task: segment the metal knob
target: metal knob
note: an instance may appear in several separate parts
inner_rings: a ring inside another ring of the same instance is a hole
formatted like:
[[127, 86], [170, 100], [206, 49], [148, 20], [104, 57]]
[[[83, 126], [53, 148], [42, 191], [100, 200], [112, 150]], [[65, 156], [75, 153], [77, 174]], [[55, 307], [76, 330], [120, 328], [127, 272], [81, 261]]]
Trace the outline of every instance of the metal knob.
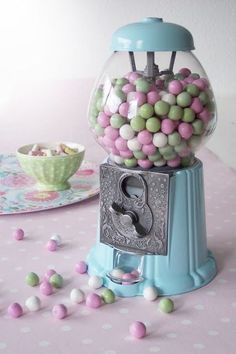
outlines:
[[125, 227], [131, 228], [132, 232], [135, 236], [140, 238], [146, 236], [146, 231], [143, 227], [138, 221], [138, 217], [136, 213], [132, 211], [125, 211], [124, 209], [114, 202], [113, 203], [109, 209], [111, 213], [112, 213], [119, 217], [119, 220], [121, 224]]

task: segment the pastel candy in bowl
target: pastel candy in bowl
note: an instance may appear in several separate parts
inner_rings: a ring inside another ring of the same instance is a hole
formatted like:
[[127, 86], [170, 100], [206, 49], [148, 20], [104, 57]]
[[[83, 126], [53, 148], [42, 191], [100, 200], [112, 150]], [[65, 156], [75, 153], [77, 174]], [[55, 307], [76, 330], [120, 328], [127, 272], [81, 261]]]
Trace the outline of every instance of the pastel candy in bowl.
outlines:
[[17, 150], [17, 157], [20, 164], [25, 173], [35, 179], [37, 183], [36, 186], [38, 190], [45, 191], [61, 191], [71, 188], [68, 180], [79, 168], [83, 160], [85, 152], [85, 147], [76, 143], [64, 142], [66, 143], [43, 143], [24, 145]]

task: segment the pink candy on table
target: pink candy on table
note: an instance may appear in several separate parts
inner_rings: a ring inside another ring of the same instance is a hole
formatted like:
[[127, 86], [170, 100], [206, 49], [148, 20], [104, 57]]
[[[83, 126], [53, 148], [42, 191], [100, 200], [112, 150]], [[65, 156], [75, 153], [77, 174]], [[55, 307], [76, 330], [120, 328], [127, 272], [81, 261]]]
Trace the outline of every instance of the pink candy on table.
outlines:
[[8, 307], [8, 311], [7, 309], [9, 315], [13, 318], [17, 318], [23, 315], [23, 310], [20, 304], [18, 303], [13, 303]]
[[64, 319], [67, 315], [67, 309], [65, 305], [63, 304], [57, 304], [59, 305], [54, 305], [53, 309], [52, 310], [53, 317], [55, 317], [57, 319]]
[[48, 251], [53, 252], [57, 250], [57, 242], [54, 240], [49, 240], [47, 243], [46, 247]]
[[52, 285], [47, 281], [45, 280], [40, 284], [40, 288], [39, 286], [41, 294], [46, 295], [44, 296], [48, 296], [52, 294], [53, 293], [53, 289]]
[[20, 228], [17, 228], [17, 229], [13, 231], [13, 237], [17, 240], [23, 240], [24, 236], [24, 230]]
[[98, 308], [102, 305], [102, 301], [100, 296], [98, 294], [94, 293], [91, 293], [87, 295], [86, 300], [86, 306], [90, 307], [91, 308]]
[[76, 263], [75, 269], [77, 273], [82, 274], [86, 273], [88, 269], [88, 266], [86, 262], [84, 261], [78, 261], [80, 262]]
[[132, 323], [129, 328], [129, 331], [132, 336], [139, 339], [145, 337], [146, 333], [146, 328], [145, 324], [139, 321], [136, 321]]
[[53, 274], [56, 274], [56, 271], [53, 269], [48, 269], [45, 274], [44, 277], [44, 278], [47, 282]]

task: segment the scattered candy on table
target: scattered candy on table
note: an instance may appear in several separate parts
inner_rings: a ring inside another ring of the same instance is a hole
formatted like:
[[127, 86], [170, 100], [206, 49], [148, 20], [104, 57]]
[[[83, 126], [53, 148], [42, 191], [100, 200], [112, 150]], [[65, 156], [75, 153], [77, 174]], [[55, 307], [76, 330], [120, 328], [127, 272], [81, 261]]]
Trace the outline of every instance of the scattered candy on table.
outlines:
[[162, 312], [166, 313], [170, 313], [173, 312], [174, 308], [174, 302], [169, 298], [162, 298], [159, 303], [159, 308]]
[[40, 285], [40, 290], [41, 294], [46, 295], [44, 296], [48, 296], [52, 294], [53, 292], [53, 287], [49, 281], [44, 280]]
[[48, 281], [49, 281], [50, 277], [54, 274], [56, 274], [56, 271], [53, 269], [48, 269], [45, 274], [44, 277], [45, 280]]
[[54, 305], [52, 311], [53, 317], [55, 317], [57, 319], [64, 319], [67, 315], [67, 307], [63, 304], [56, 304], [58, 305]]
[[77, 263], [76, 264], [75, 268], [76, 272], [77, 272], [81, 274], [83, 274], [87, 272], [88, 266], [86, 262], [84, 261], [80, 261]]
[[62, 242], [61, 236], [57, 234], [53, 234], [50, 238], [52, 240], [56, 242], [57, 246], [61, 246]]
[[63, 278], [60, 274], [56, 273], [57, 274], [53, 274], [49, 279], [50, 284], [55, 288], [61, 288], [63, 285]]
[[86, 306], [87, 306], [91, 308], [95, 308], [93, 309], [99, 308], [102, 304], [102, 300], [100, 296], [98, 294], [94, 293], [91, 293], [87, 295], [86, 300]]
[[130, 334], [134, 337], [140, 339], [146, 336], [146, 327], [144, 323], [137, 321], [135, 321], [130, 325], [129, 330]]
[[110, 289], [106, 288], [102, 291], [101, 296], [102, 300], [107, 304], [110, 304], [115, 302], [115, 295], [113, 291]]
[[25, 305], [29, 311], [30, 311], [34, 312], [39, 310], [41, 306], [41, 299], [40, 301], [39, 297], [35, 296], [33, 296], [29, 297], [25, 302]]
[[88, 284], [90, 288], [95, 289], [100, 289], [98, 288], [102, 287], [103, 283], [103, 278], [99, 276], [93, 275], [89, 277]]
[[51, 252], [53, 252], [57, 250], [57, 242], [54, 240], [50, 239], [47, 243], [46, 246], [47, 250]]
[[24, 236], [24, 230], [20, 228], [17, 228], [17, 229], [13, 231], [13, 237], [17, 240], [23, 240]]
[[18, 303], [15, 303], [11, 304], [8, 308], [8, 314], [13, 318], [17, 318], [23, 315], [23, 310], [20, 304]]
[[76, 303], [80, 303], [84, 301], [85, 297], [85, 295], [83, 291], [79, 289], [74, 288], [74, 289], [71, 290], [70, 294], [70, 298], [72, 302]]
[[151, 301], [155, 301], [158, 296], [158, 292], [156, 288], [156, 287], [151, 286], [149, 287], [144, 288], [143, 295], [146, 300]]
[[109, 93], [107, 97], [107, 85], [101, 85], [95, 92], [89, 114], [90, 124], [96, 139], [110, 155], [111, 160], [118, 164], [131, 168], [137, 166], [148, 169], [154, 166], [159, 167], [167, 165], [174, 168], [181, 166], [187, 167], [193, 163], [196, 148], [208, 134], [211, 128], [211, 122], [214, 117], [214, 99], [207, 79], [201, 77], [187, 68], [183, 68], [171, 77], [161, 76], [156, 82], [152, 82], [137, 72], [131, 72], [124, 77], [111, 80]]
[[28, 285], [33, 287], [38, 285], [40, 280], [38, 275], [36, 273], [32, 272], [31, 272], [27, 274], [26, 278], [26, 282]]

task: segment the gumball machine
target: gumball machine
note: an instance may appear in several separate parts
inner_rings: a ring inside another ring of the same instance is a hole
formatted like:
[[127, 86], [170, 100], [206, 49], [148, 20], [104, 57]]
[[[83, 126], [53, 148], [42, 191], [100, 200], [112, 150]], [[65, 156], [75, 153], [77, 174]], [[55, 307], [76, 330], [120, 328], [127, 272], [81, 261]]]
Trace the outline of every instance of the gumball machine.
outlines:
[[110, 288], [119, 296], [131, 296], [142, 295], [146, 287], [157, 287], [159, 295], [170, 295], [188, 292], [203, 286], [210, 282], [216, 274], [216, 263], [212, 254], [207, 248], [203, 175], [203, 163], [194, 155], [198, 148], [204, 144], [213, 132], [216, 124], [216, 116], [214, 96], [207, 76], [202, 66], [192, 52], [194, 45], [191, 33], [183, 27], [172, 23], [167, 23], [159, 18], [144, 18], [141, 22], [129, 24], [118, 29], [112, 36], [112, 47], [113, 53], [107, 62], [92, 94], [89, 110], [89, 123], [96, 140], [108, 152], [108, 157], [100, 167], [100, 212], [96, 243], [89, 253], [88, 257], [89, 273], [103, 277], [104, 285]]

